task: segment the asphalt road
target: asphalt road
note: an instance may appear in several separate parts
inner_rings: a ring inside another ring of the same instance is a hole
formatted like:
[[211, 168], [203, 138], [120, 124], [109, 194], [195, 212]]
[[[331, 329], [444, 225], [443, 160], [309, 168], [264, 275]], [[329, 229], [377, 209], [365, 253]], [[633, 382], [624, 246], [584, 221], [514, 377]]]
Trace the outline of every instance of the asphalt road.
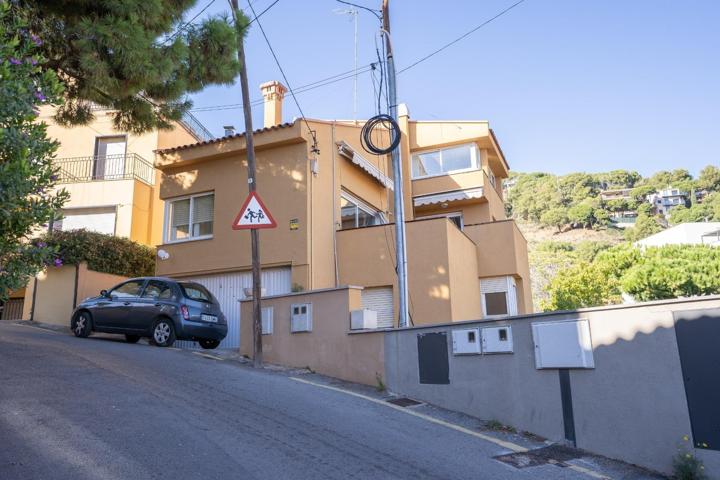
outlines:
[[361, 398], [295, 381], [286, 375], [244, 367], [234, 362], [219, 362], [181, 351], [126, 343], [106, 337], [81, 338], [3, 322], [0, 327], [0, 479], [320, 479], [522, 479], [590, 479], [588, 475], [549, 464], [519, 470], [491, 458], [509, 452], [501, 446]]

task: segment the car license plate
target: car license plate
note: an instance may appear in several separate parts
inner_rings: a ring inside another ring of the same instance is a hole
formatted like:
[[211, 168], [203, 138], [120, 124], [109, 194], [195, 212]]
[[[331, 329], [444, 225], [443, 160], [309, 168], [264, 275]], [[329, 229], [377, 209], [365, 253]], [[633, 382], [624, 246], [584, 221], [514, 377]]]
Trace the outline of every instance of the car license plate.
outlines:
[[201, 320], [205, 322], [217, 323], [217, 318], [215, 315], [201, 314]]

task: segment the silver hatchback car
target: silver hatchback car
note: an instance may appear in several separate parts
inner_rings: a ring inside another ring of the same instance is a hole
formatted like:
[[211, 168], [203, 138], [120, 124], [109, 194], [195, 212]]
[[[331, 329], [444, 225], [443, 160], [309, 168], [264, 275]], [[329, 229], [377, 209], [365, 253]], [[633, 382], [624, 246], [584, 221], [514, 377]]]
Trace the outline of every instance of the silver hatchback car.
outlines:
[[107, 291], [102, 289], [99, 296], [86, 299], [76, 307], [71, 319], [71, 329], [76, 337], [87, 337], [93, 332], [124, 334], [128, 343], [135, 343], [142, 337], [149, 337], [154, 344], [163, 347], [171, 346], [177, 340], [186, 340], [197, 341], [203, 349], [216, 349], [227, 334], [227, 321], [216, 298], [202, 285], [194, 282], [177, 280], [161, 277], [143, 277], [128, 280]]

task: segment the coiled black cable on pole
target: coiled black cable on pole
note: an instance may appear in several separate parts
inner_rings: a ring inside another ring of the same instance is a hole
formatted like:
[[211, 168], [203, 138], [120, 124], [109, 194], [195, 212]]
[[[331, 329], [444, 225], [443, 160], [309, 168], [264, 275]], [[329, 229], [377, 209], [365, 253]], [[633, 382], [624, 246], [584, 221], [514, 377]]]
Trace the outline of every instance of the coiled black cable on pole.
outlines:
[[[369, 153], [377, 155], [382, 155], [390, 153], [398, 147], [401, 139], [401, 134], [399, 126], [395, 120], [390, 115], [384, 114], [380, 114], [369, 119], [362, 128], [361, 135], [362, 146]], [[386, 128], [390, 134], [390, 143], [388, 147], [382, 148], [374, 144], [372, 138], [372, 133], [377, 128]]]

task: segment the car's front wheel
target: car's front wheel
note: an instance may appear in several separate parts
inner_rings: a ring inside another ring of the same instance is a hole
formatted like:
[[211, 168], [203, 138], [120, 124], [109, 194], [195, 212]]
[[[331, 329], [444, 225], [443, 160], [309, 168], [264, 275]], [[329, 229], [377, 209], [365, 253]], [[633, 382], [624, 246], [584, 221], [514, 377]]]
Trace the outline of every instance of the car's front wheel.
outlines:
[[203, 339], [198, 341], [199, 345], [204, 349], [214, 349], [218, 347], [220, 343], [220, 341], [219, 340], [207, 339]]
[[155, 344], [161, 347], [167, 347], [172, 346], [175, 340], [175, 335], [173, 323], [168, 319], [162, 318], [157, 320], [153, 328], [153, 334], [152, 338]]
[[90, 314], [86, 312], [80, 312], [76, 315], [75, 315], [71, 322], [71, 328], [73, 333], [76, 337], [85, 338], [89, 336], [92, 330], [91, 322], [92, 322]]
[[138, 342], [141, 336], [135, 335], [126, 334], [125, 337], [127, 343], [134, 344]]

